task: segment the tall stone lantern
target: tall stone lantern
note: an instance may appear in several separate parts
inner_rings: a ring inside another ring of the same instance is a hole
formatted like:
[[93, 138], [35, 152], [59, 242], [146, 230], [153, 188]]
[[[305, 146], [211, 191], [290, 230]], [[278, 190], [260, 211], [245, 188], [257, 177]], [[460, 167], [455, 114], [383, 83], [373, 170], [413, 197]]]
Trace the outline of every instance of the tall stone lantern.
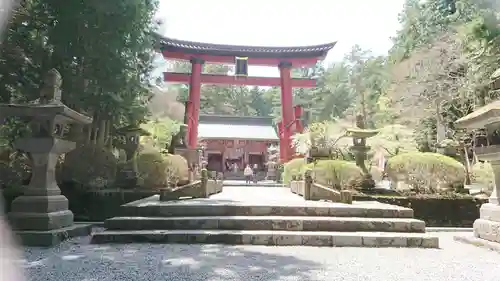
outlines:
[[117, 130], [117, 134], [121, 137], [121, 141], [116, 146], [119, 148], [124, 150], [126, 154], [126, 162], [124, 166], [118, 171], [117, 180], [117, 185], [123, 188], [136, 188], [139, 183], [137, 162], [136, 159], [140, 142], [140, 136], [149, 136], [150, 133], [137, 126], [130, 125], [125, 127], [124, 127]]
[[14, 142], [16, 148], [28, 154], [31, 158], [32, 174], [30, 182], [24, 189], [23, 195], [16, 198], [12, 203], [11, 211], [8, 215], [9, 221], [23, 243], [30, 246], [50, 246], [58, 243], [66, 238], [74, 236], [89, 235], [91, 230], [89, 225], [73, 225], [74, 214], [68, 209], [68, 199], [62, 195], [55, 178], [55, 169], [59, 156], [73, 150], [76, 146], [75, 142], [66, 138], [68, 126], [79, 124], [92, 124], [92, 119], [73, 110], [64, 105], [61, 100], [61, 89], [62, 80], [58, 70], [52, 69], [46, 75], [39, 99], [27, 104], [0, 104], [0, 113], [4, 117], [21, 117], [30, 120], [29, 124], [31, 135], [21, 137]]
[[456, 127], [472, 130], [486, 128], [489, 140], [487, 146], [475, 147], [475, 151], [477, 156], [480, 160], [487, 161], [491, 164], [494, 175], [494, 185], [492, 194], [489, 198], [489, 202], [482, 205], [480, 209], [480, 218], [475, 221], [473, 225], [474, 233], [474, 237], [456, 237], [456, 239], [475, 244], [481, 244], [496, 243], [500, 250], [500, 202], [499, 198], [500, 192], [500, 141], [496, 138], [490, 138], [500, 131], [500, 101], [496, 101], [476, 110], [472, 113], [456, 121]]

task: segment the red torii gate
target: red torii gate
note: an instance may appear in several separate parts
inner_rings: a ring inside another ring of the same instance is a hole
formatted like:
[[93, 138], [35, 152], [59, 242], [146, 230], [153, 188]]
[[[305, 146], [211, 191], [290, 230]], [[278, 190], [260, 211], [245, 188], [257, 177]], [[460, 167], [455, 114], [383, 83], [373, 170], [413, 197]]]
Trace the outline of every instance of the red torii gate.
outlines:
[[[281, 161], [289, 161], [293, 155], [291, 143], [291, 137], [295, 130], [302, 131], [302, 124], [296, 124], [302, 113], [302, 108], [293, 106], [292, 88], [316, 88], [316, 81], [312, 79], [305, 79], [291, 78], [291, 67], [309, 67], [324, 59], [328, 52], [335, 46], [336, 42], [321, 45], [300, 47], [266, 47], [221, 45], [186, 41], [168, 38], [160, 38], [160, 49], [165, 59], [190, 61], [192, 66], [190, 74], [186, 73], [164, 72], [164, 82], [189, 84], [189, 95], [186, 114], [188, 118], [187, 141], [188, 148], [196, 148], [198, 144], [198, 122], [200, 106], [200, 96], [201, 84], [221, 84], [259, 86], [281, 86], [282, 120], [278, 130], [280, 139], [280, 155]], [[236, 64], [236, 76], [202, 74], [202, 67], [205, 62], [209, 63], [230, 64]], [[280, 78], [264, 77], [247, 77], [248, 65], [269, 66], [277, 66], [280, 71]]]

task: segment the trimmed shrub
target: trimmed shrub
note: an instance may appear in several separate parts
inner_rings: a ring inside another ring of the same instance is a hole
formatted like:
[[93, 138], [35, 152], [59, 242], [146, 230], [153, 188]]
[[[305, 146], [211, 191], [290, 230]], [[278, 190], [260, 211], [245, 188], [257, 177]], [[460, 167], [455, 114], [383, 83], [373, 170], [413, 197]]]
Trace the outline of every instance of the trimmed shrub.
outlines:
[[363, 173], [361, 169], [353, 162], [346, 161], [340, 160], [320, 160], [315, 163], [308, 164], [302, 170], [304, 173], [306, 169], [311, 169], [313, 172], [313, 178], [317, 183], [332, 187], [339, 190], [342, 189], [347, 189], [353, 187], [357, 183], [362, 181], [363, 177]]
[[293, 178], [300, 179], [302, 178], [302, 169], [306, 164], [306, 160], [303, 158], [297, 158], [291, 160], [285, 164], [284, 163], [283, 174], [283, 183], [288, 184]]
[[24, 153], [20, 153], [9, 149], [2, 149], [0, 152], [0, 187], [16, 187], [21, 186], [30, 179], [31, 172], [30, 161]]
[[170, 185], [185, 184], [189, 183], [188, 170], [188, 164], [186, 159], [179, 155], [170, 155], [172, 154], [165, 155], [154, 149], [147, 149], [140, 152], [137, 158], [137, 164], [140, 180], [141, 178], [141, 186], [152, 189], [162, 188]]
[[472, 177], [472, 182], [481, 184], [482, 185], [488, 189], [486, 190], [493, 190], [494, 182], [494, 175], [493, 170], [490, 163], [484, 162], [485, 163], [478, 162], [471, 167]]
[[166, 155], [167, 164], [172, 167], [176, 167], [174, 169], [177, 173], [176, 177], [178, 180], [178, 185], [184, 185], [189, 183], [189, 169], [187, 159], [180, 155], [173, 154], [170, 154]]
[[389, 159], [387, 163], [387, 172], [389, 177], [395, 181], [403, 181], [411, 185], [417, 190], [422, 189], [436, 191], [441, 184], [450, 185], [463, 183], [465, 179], [465, 168], [461, 163], [450, 157], [438, 153], [420, 152], [411, 152], [397, 155]]
[[107, 148], [98, 146], [91, 144], [86, 144], [75, 149], [64, 156], [64, 160], [59, 169], [59, 178], [64, 182], [75, 182], [83, 186], [90, 187], [96, 187], [101, 188], [110, 186], [114, 183], [118, 164], [118, 160], [113, 153]]

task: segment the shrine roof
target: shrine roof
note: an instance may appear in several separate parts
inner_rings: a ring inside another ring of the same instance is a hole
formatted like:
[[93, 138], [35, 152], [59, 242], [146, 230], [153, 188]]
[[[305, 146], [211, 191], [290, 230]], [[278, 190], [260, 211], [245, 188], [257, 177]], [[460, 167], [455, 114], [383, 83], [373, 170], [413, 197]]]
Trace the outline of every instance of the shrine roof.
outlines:
[[277, 141], [279, 140], [276, 130], [273, 124], [273, 119], [266, 117], [248, 117], [216, 115], [200, 115], [199, 119], [198, 136], [199, 139], [233, 139]]
[[322, 58], [337, 44], [334, 42], [317, 45], [305, 46], [283, 47], [246, 46], [240, 45], [229, 45], [205, 43], [180, 40], [159, 36], [161, 50], [194, 54], [202, 54], [224, 56], [264, 58], [286, 58], [315, 57]]

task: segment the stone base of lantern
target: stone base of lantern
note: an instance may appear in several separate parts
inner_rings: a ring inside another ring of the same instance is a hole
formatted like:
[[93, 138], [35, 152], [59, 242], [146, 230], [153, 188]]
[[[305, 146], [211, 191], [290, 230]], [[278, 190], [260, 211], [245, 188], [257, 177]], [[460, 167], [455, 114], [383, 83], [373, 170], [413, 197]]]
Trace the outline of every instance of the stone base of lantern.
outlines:
[[74, 215], [68, 208], [68, 201], [65, 196], [58, 194], [56, 195], [26, 195], [20, 196], [12, 202], [12, 211], [8, 215], [9, 221], [22, 244], [28, 246], [53, 246], [71, 237], [91, 235], [91, 225], [73, 224]]
[[74, 224], [67, 227], [45, 231], [14, 231], [19, 240], [20, 244], [25, 246], [38, 247], [50, 247], [55, 246], [68, 239], [76, 237], [87, 236], [91, 235], [92, 229], [92, 225], [88, 224]]
[[119, 170], [117, 174], [116, 185], [117, 187], [125, 189], [132, 189], [137, 188], [140, 184], [139, 177], [137, 172], [130, 168], [124, 167], [123, 169]]
[[500, 205], [491, 203], [486, 203], [481, 206], [480, 213], [480, 218], [475, 221], [473, 225], [473, 235], [465, 236], [459, 236], [455, 237], [456, 240], [479, 246], [490, 248], [490, 249], [500, 251]]

